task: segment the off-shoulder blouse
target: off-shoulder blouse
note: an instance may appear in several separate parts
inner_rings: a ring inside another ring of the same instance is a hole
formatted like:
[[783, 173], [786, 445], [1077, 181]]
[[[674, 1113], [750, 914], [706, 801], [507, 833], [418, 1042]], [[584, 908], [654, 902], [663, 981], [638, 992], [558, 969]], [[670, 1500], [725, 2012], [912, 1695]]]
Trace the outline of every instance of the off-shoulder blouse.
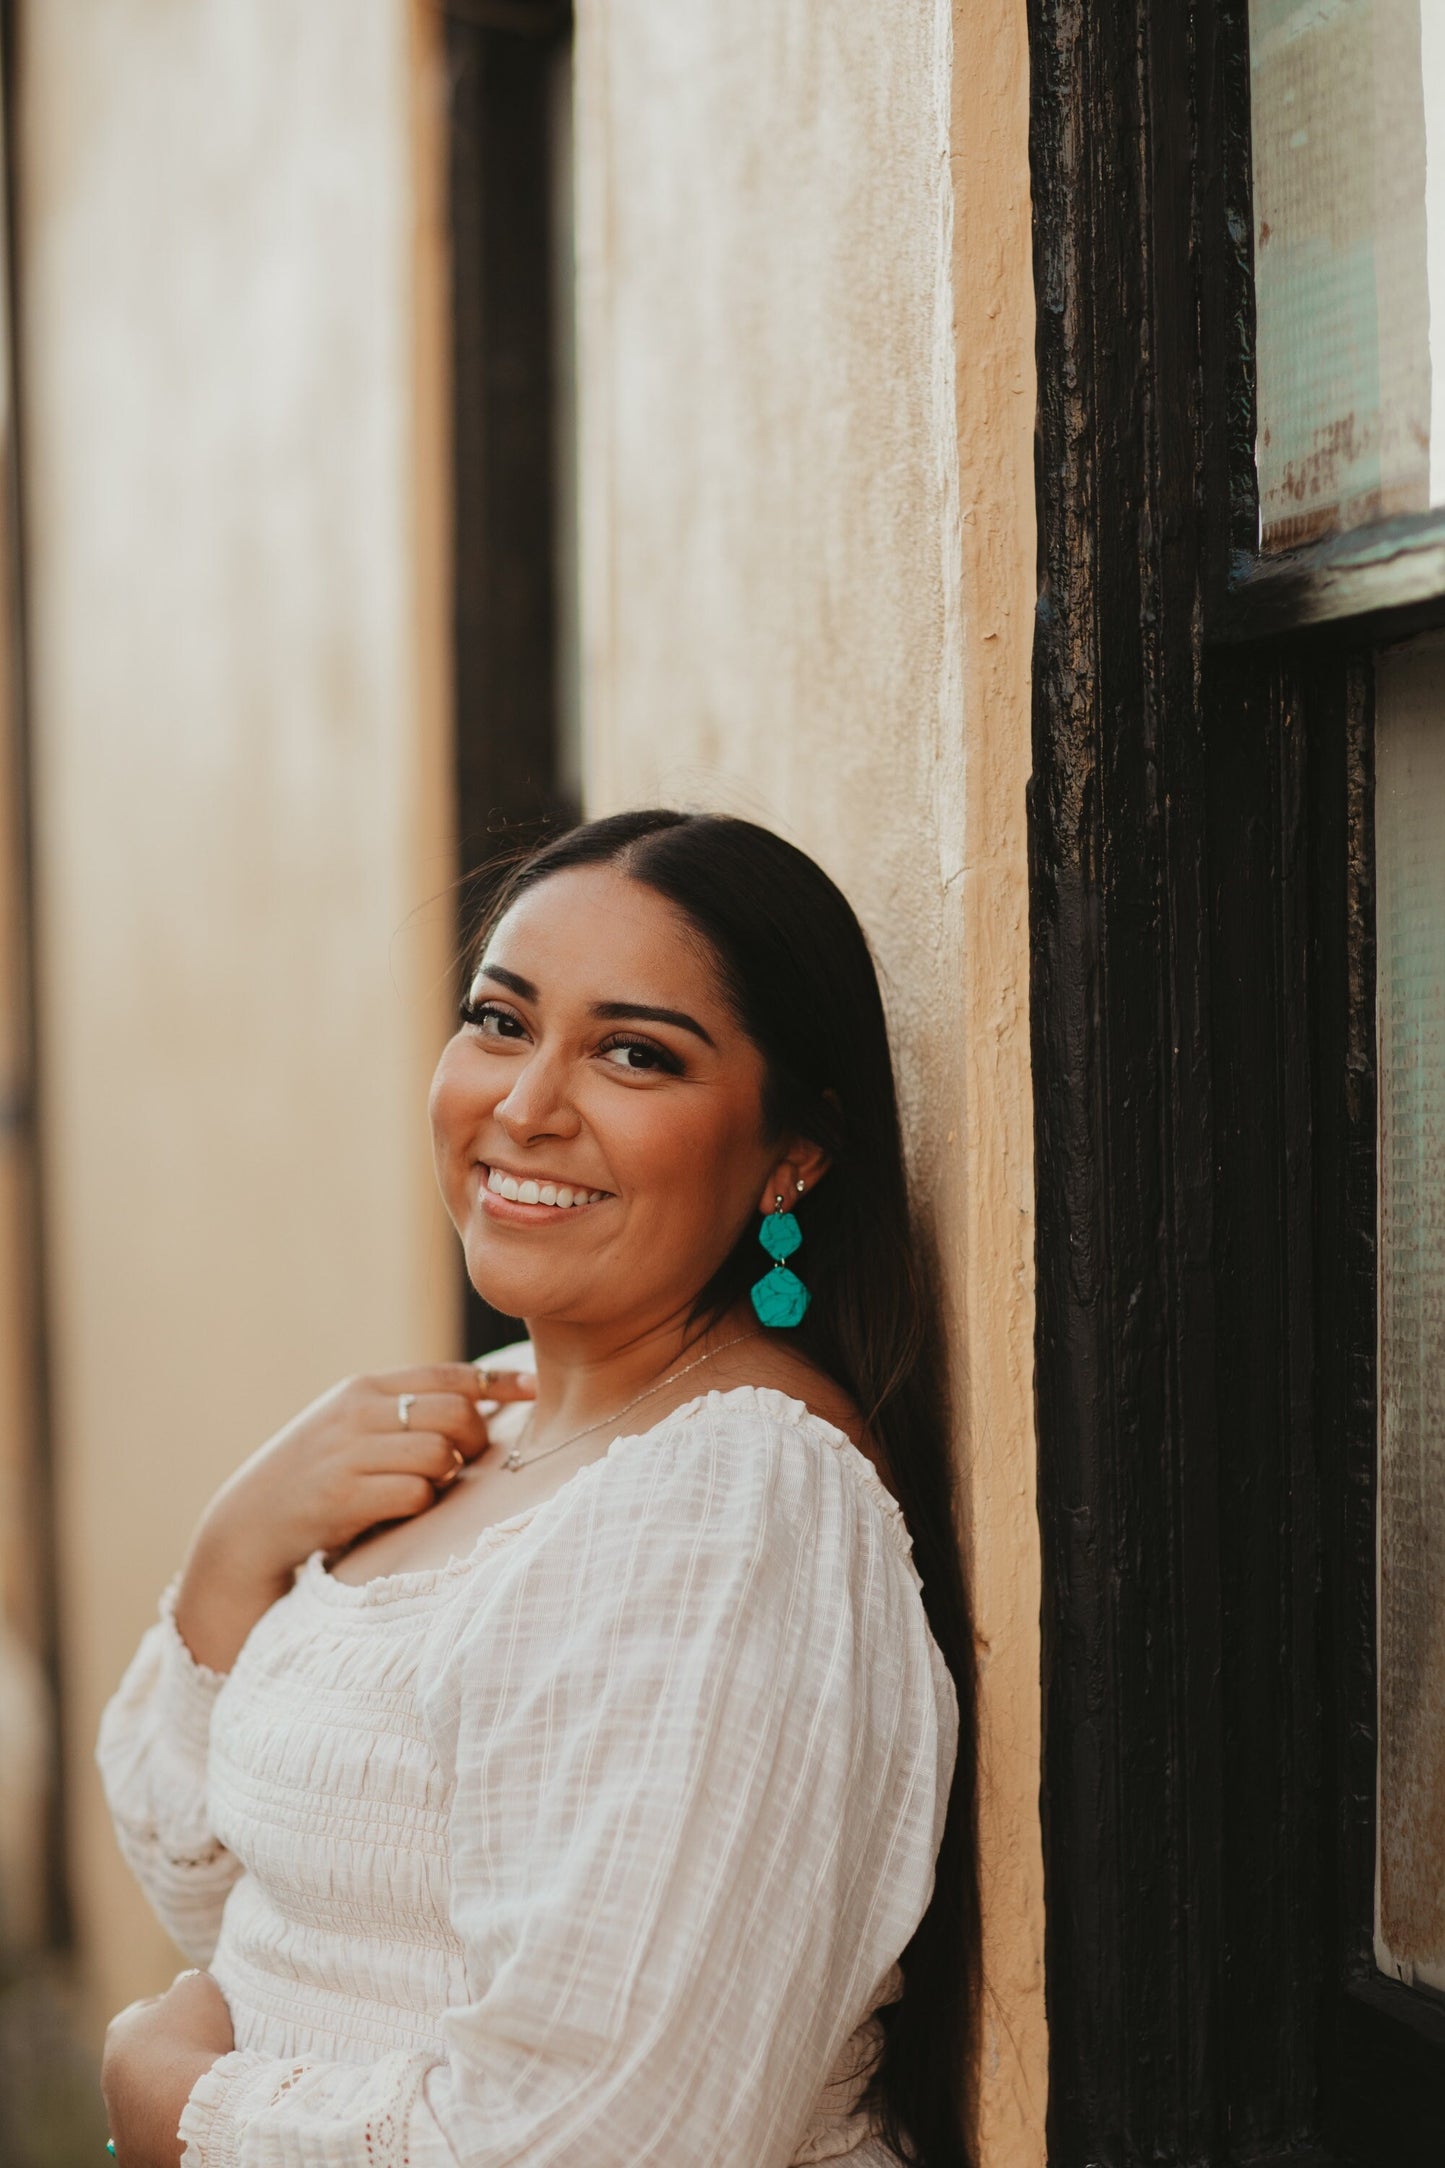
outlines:
[[186, 2168], [775, 2168], [847, 2157], [854, 2168], [893, 2160], [859, 2104], [880, 2029], [871, 2014], [900, 1991], [898, 1960], [928, 1902], [958, 1733], [953, 1684], [927, 1626], [904, 1520], [867, 1459], [836, 1429], [778, 1390], [742, 1387], [703, 1395], [584, 1467], [541, 1504], [483, 1532], [469, 1552], [442, 1567], [343, 1584], [314, 1553], [221, 1677], [195, 1662], [173, 1624], [173, 1583], [104, 1715], [97, 1755], [121, 1846], [159, 1917], [191, 1961], [209, 1966], [230, 2005], [236, 2045], [197, 2082], [180, 2120]]

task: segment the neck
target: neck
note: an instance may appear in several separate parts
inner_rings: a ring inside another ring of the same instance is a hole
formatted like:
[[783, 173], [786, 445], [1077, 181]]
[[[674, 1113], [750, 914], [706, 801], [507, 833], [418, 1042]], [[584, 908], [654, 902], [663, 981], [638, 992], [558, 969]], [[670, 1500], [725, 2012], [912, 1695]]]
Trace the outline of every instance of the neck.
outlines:
[[[745, 1304], [737, 1306], [706, 1332], [690, 1327], [686, 1311], [630, 1329], [584, 1328], [547, 1319], [527, 1321], [535, 1359], [538, 1384], [531, 1434], [538, 1443], [607, 1416], [687, 1364], [692, 1364], [759, 1328]], [[705, 1391], [706, 1369], [699, 1363], [698, 1384]], [[694, 1390], [689, 1377], [687, 1398]]]

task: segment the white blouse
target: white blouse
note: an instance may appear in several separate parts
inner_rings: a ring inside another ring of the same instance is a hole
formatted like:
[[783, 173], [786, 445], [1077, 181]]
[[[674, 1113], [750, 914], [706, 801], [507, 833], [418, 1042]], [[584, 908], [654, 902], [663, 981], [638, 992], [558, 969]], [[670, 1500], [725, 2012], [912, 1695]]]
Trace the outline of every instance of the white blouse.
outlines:
[[187, 2168], [779, 2168], [849, 2156], [850, 2168], [880, 2168], [894, 2159], [858, 2105], [880, 2029], [869, 2015], [901, 1990], [896, 1962], [928, 1902], [958, 1735], [953, 1684], [927, 1625], [903, 1519], [869, 1462], [840, 1432], [780, 1391], [746, 1386], [700, 1397], [581, 1469], [543, 1503], [483, 1532], [464, 1558], [354, 1586], [329, 1576], [317, 1552], [254, 1629], [225, 1677], [196, 1664], [173, 1625], [173, 1583], [105, 1713], [97, 1754], [121, 1847], [166, 1928], [193, 1962], [209, 1965], [230, 2006], [237, 2046], [197, 2082], [179, 2124]]

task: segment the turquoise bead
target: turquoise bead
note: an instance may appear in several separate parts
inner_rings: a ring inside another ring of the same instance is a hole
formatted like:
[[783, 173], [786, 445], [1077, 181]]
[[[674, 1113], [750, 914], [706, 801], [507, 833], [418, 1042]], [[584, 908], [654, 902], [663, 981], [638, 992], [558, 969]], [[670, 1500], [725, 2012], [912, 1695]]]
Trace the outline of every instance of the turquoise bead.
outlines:
[[811, 1300], [809, 1290], [791, 1270], [779, 1265], [759, 1278], [750, 1291], [752, 1304], [761, 1323], [766, 1327], [781, 1328], [794, 1326], [801, 1322]]
[[759, 1231], [759, 1241], [769, 1255], [780, 1261], [794, 1253], [801, 1246], [802, 1236], [798, 1221], [792, 1213], [776, 1212], [763, 1218]]

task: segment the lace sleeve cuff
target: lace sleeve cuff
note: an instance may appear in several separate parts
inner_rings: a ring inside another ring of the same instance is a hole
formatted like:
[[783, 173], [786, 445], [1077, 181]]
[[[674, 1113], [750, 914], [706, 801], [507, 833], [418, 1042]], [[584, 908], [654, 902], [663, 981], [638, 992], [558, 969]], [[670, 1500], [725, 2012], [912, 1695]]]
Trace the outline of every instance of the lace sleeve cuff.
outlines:
[[255, 2054], [233, 2051], [220, 2057], [199, 2077], [184, 2107], [176, 2132], [182, 2146], [180, 2168], [240, 2168], [239, 2140], [240, 2126], [235, 2110], [248, 2088], [247, 2081], [275, 2070], [270, 2060]]
[[174, 1618], [179, 1585], [178, 1574], [164, 1590], [158, 1611], [161, 1631], [160, 1674], [157, 1684], [167, 1723], [186, 1744], [204, 1756], [208, 1740], [212, 1704], [227, 1675], [202, 1664], [192, 1653], [181, 1634]]
[[413, 2114], [431, 2058], [397, 2051], [370, 2065], [278, 2060], [253, 2053], [234, 2051], [218, 2059], [195, 2083], [176, 2129], [182, 2145], [180, 2168], [344, 2168], [440, 2168], [443, 2158], [451, 2168], [455, 2158], [433, 2129], [413, 2128]]

